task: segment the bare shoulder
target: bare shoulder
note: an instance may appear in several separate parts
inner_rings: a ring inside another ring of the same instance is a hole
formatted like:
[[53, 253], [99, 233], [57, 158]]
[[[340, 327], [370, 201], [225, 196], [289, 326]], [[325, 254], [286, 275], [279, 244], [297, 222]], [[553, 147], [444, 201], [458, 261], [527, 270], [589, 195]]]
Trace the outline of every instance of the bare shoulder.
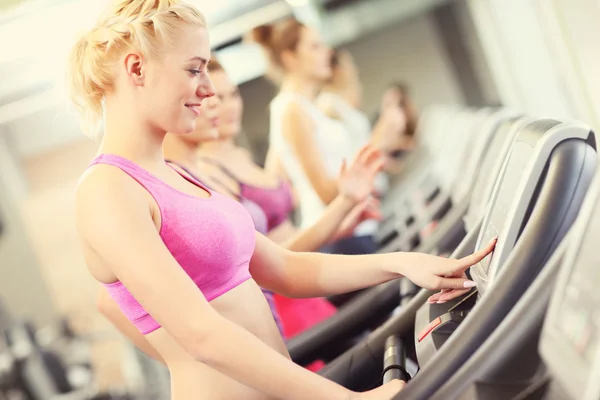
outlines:
[[[97, 165], [84, 172], [75, 190], [76, 223], [81, 238], [85, 241], [105, 230], [107, 224], [111, 224], [125, 215], [135, 215], [141, 213], [152, 216], [152, 204], [150, 195], [132, 178], [116, 167], [108, 165]], [[121, 219], [121, 223], [127, 223], [126, 219]]]
[[309, 115], [304, 106], [297, 100], [291, 100], [286, 102], [283, 106], [282, 111], [283, 118], [287, 120], [294, 119], [302, 119], [307, 118], [308, 120]]
[[290, 139], [299, 139], [314, 129], [314, 124], [312, 118], [303, 105], [296, 101], [289, 101], [284, 106], [282, 114], [284, 131], [283, 135]]
[[145, 202], [147, 203], [144, 189], [132, 178], [120, 169], [116, 167], [108, 165], [96, 165], [86, 171], [82, 176], [79, 181], [75, 192], [76, 206], [83, 209], [94, 208], [103, 205], [108, 205], [113, 203], [122, 204]]

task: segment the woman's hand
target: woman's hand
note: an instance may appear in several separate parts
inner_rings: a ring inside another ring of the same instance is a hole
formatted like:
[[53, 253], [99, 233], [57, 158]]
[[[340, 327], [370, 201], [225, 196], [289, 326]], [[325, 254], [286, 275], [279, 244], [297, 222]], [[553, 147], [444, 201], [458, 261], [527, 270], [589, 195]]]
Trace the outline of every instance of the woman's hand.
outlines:
[[[404, 253], [410, 260], [410, 265], [402, 267], [401, 274], [409, 279], [418, 286], [431, 290], [449, 289], [458, 290], [470, 289], [475, 286], [475, 282], [468, 279], [464, 273], [469, 268], [479, 262], [492, 252], [497, 242], [497, 237], [484, 248], [468, 256], [458, 260], [446, 258], [419, 253]], [[444, 300], [449, 292], [442, 294]]]
[[[472, 289], [443, 289], [439, 292], [429, 297], [428, 302], [430, 304], [434, 304], [436, 303], [441, 304], [445, 303], [450, 300], [457, 298], [468, 293]], [[462, 277], [466, 279], [466, 273]]]
[[369, 197], [355, 206], [348, 214], [341, 223], [336, 233], [330, 241], [332, 242], [352, 235], [357, 225], [366, 220], [373, 219], [378, 221], [382, 220], [382, 215], [380, 209], [380, 201], [374, 197]]
[[380, 118], [380, 122], [384, 123], [388, 129], [390, 134], [401, 135], [403, 134], [406, 128], [407, 121], [406, 116], [404, 112], [401, 107], [397, 106], [389, 106], [381, 110]]
[[380, 151], [369, 145], [365, 145], [358, 153], [353, 163], [349, 167], [343, 162], [338, 180], [338, 189], [339, 193], [354, 202], [354, 204], [358, 204], [367, 199], [374, 192], [374, 180], [377, 175], [382, 169], [385, 161]]

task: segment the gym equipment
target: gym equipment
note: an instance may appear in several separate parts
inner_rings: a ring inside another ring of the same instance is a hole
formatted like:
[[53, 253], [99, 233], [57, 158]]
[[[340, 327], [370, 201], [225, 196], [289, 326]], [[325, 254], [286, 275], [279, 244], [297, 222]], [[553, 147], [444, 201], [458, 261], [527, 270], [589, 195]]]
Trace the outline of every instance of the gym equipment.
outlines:
[[491, 398], [515, 399], [584, 400], [598, 399], [600, 394], [596, 371], [598, 358], [597, 345], [598, 340], [595, 284], [599, 282], [596, 270], [596, 246], [600, 225], [600, 217], [598, 203], [600, 192], [600, 171], [597, 171], [592, 185], [568, 238], [564, 240], [538, 278], [515, 307], [480, 349], [438, 390], [431, 400], [458, 398], [486, 399]]
[[[596, 248], [600, 232], [600, 178], [595, 180], [595, 190], [592, 196], [588, 197], [577, 222], [573, 229], [572, 236], [557, 280], [556, 289], [545, 297], [551, 301], [541, 335], [539, 350], [547, 367], [550, 384], [544, 398], [550, 400], [595, 400], [600, 398], [600, 382], [598, 378], [600, 369], [599, 332], [600, 319], [598, 309], [600, 303], [596, 284], [600, 283], [598, 252]], [[528, 313], [528, 318], [533, 316]]]
[[[432, 204], [424, 205], [413, 213], [412, 219], [413, 223], [401, 234], [391, 250], [396, 251], [413, 251], [417, 248], [431, 235], [435, 233], [440, 228], [444, 228], [435, 241], [438, 251], [451, 253], [461, 241], [466, 233], [464, 229], [462, 219], [468, 211], [475, 184], [479, 182], [479, 186], [483, 186], [484, 179], [478, 179], [483, 171], [488, 172], [494, 170], [494, 165], [506, 154], [512, 140], [510, 128], [512, 124], [519, 115], [509, 110], [499, 110], [486, 117], [479, 126], [474, 127], [477, 133], [469, 145], [469, 156], [461, 163], [460, 178], [454, 178], [452, 187], [444, 184], [435, 190], [439, 191]], [[432, 249], [420, 249], [417, 251], [430, 253]], [[422, 230], [429, 228], [427, 234]]]
[[[399, 290], [398, 282], [389, 282], [364, 291], [342, 306], [336, 315], [292, 339], [288, 343], [288, 350], [293, 360], [303, 366], [317, 359], [328, 360], [335, 358], [348, 348], [349, 339], [354, 338], [365, 332], [375, 328], [383, 323], [400, 303], [400, 298], [409, 299], [419, 290], [407, 280], [402, 280], [404, 290]], [[493, 122], [489, 129], [496, 128], [488, 153], [477, 172], [474, 188], [479, 190], [471, 190], [474, 200], [461, 204], [461, 208], [456, 207], [417, 251], [432, 253], [439, 252], [439, 244], [448, 247], [448, 239], [458, 241], [452, 235], [458, 231], [462, 238], [464, 229], [463, 216], [469, 220], [480, 220], [489, 201], [493, 187], [489, 187], [489, 177], [498, 174], [507, 155], [516, 132], [529, 120], [522, 118], [516, 121], [508, 112], [500, 111], [497, 116], [488, 118]], [[464, 213], [467, 206], [468, 210], [466, 217]]]
[[498, 245], [492, 254], [471, 269], [471, 278], [477, 282], [477, 289], [447, 304], [423, 305], [417, 313], [415, 327], [417, 357], [421, 370], [395, 399], [429, 399], [476, 351], [501, 323], [536, 279], [571, 227], [578, 213], [597, 168], [596, 138], [587, 125], [571, 122], [562, 122], [545, 119], [528, 124], [515, 139], [510, 156], [495, 187], [492, 205], [484, 219], [476, 248], [480, 248], [495, 236], [499, 237]]
[[[500, 233], [499, 247], [477, 268], [473, 268], [473, 278], [478, 282], [481, 295], [475, 290], [459, 299], [443, 304], [429, 305], [425, 303], [431, 293], [423, 290], [408, 303], [406, 307], [375, 331], [365, 340], [324, 368], [321, 374], [354, 390], [365, 390], [378, 384], [386, 338], [399, 334], [407, 345], [412, 343], [411, 337], [414, 332], [417, 339], [416, 349], [421, 370], [399, 396], [412, 399], [428, 398], [474, 351], [499, 323], [531, 282], [570, 226], [595, 168], [596, 155], [591, 145], [595, 140], [588, 127], [574, 123], [563, 123], [551, 120], [539, 120], [527, 124], [518, 134], [495, 185], [493, 198], [480, 232], [474, 231], [467, 235], [453, 256], [457, 258], [471, 253], [475, 248], [486, 244], [495, 234]], [[456, 311], [448, 324], [437, 324], [452, 311]], [[445, 328], [451, 328], [453, 322], [458, 322], [455, 334], [451, 335]], [[475, 308], [467, 300], [478, 304]], [[448, 340], [453, 343], [441, 347]]]
[[455, 183], [459, 173], [460, 164], [466, 157], [466, 151], [491, 111], [486, 109], [476, 111], [470, 110], [463, 110], [448, 119], [443, 137], [439, 132], [435, 135], [438, 139], [432, 147], [430, 162], [414, 170], [401, 186], [402, 194], [393, 197], [394, 201], [393, 215], [388, 215], [381, 225], [379, 230], [374, 237], [380, 248], [379, 252], [389, 252], [397, 249], [396, 242], [398, 235], [407, 230], [414, 222], [415, 212], [424, 204], [430, 204], [432, 210], [446, 207], [444, 200], [437, 204], [433, 204], [443, 188], [451, 187]]
[[[49, 400], [133, 400], [127, 393], [102, 393], [96, 387], [92, 379], [91, 365], [69, 365], [59, 352], [47, 345], [52, 343], [39, 343], [40, 334], [29, 320], [14, 319], [6, 309], [1, 309], [3, 315], [0, 339], [0, 399]], [[72, 341], [76, 335], [65, 325], [67, 321], [59, 321], [57, 334], [71, 336]], [[73, 367], [82, 368], [87, 368], [88, 372], [85, 379], [73, 380]], [[64, 351], [76, 350], [76, 346], [68, 346]]]

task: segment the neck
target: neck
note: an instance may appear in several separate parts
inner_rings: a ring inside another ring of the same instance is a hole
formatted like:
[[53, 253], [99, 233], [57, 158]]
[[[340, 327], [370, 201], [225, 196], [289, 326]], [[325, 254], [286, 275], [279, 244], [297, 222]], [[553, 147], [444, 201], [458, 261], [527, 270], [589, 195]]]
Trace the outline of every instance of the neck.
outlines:
[[316, 98], [322, 85], [316, 81], [299, 76], [290, 74], [283, 81], [281, 87], [281, 91], [285, 91], [297, 93], [301, 95], [306, 97], [312, 101], [314, 101]]
[[357, 109], [360, 108], [357, 92], [359, 90], [352, 85], [341, 85], [333, 82], [326, 86], [323, 90], [328, 92], [333, 93], [341, 97], [347, 101], [351, 106]]
[[165, 139], [163, 146], [163, 153], [165, 159], [178, 163], [184, 166], [193, 166], [196, 162], [196, 155], [197, 145], [192, 142], [185, 141], [173, 134], [169, 134]]
[[166, 132], [131, 118], [132, 112], [131, 107], [124, 107], [116, 102], [107, 98], [106, 105], [106, 113], [104, 135], [99, 149], [99, 153], [113, 154], [121, 156], [140, 164], [145, 165], [159, 165], [164, 163], [164, 159], [162, 151], [162, 146]]
[[237, 147], [233, 139], [234, 138], [221, 138], [209, 141], [202, 143], [200, 149], [200, 153], [207, 155], [211, 155], [217, 157], [229, 154], [231, 151], [236, 149]]

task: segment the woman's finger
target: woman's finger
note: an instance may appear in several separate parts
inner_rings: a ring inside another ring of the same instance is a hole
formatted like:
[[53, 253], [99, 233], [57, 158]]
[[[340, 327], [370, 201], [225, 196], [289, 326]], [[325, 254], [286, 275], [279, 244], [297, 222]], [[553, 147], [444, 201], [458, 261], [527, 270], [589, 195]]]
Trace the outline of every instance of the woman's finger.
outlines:
[[357, 163], [364, 163], [365, 157], [365, 155], [373, 150], [373, 147], [369, 144], [367, 144], [361, 147], [356, 155], [354, 162]]
[[436, 282], [433, 288], [430, 289], [437, 290], [446, 288], [449, 289], [468, 289], [472, 288], [476, 286], [475, 282], [468, 279], [462, 278], [439, 278]]
[[378, 161], [382, 156], [380, 150], [374, 147], [370, 147], [369, 151], [364, 153], [363, 156], [363, 160], [362, 160], [364, 165], [369, 166]]
[[441, 293], [438, 299], [438, 302], [446, 302], [454, 299], [464, 295], [465, 294], [470, 293], [468, 292], [472, 289], [461, 289], [457, 290], [454, 290], [443, 293]]
[[429, 304], [433, 304], [437, 303], [440, 298], [441, 298], [442, 294], [441, 291], [430, 296], [427, 301], [428, 301]]
[[382, 171], [385, 165], [386, 161], [385, 157], [381, 157], [374, 162], [369, 166], [369, 171], [371, 175], [375, 175]]
[[478, 251], [468, 256], [458, 260], [457, 266], [453, 272], [453, 275], [464, 272], [467, 269], [481, 261], [493, 251], [496, 245], [498, 237], [496, 237], [485, 246], [485, 247]]
[[340, 171], [339, 176], [343, 176], [345, 173], [347, 169], [347, 164], [345, 159], [343, 159], [340, 167]]

